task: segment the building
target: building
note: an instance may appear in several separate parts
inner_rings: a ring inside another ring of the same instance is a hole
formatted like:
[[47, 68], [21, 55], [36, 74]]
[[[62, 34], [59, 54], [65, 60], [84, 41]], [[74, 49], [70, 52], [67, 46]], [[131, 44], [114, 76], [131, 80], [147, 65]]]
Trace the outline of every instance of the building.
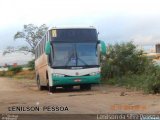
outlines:
[[155, 48], [156, 46], [156, 53], [160, 53], [160, 44], [156, 44]]

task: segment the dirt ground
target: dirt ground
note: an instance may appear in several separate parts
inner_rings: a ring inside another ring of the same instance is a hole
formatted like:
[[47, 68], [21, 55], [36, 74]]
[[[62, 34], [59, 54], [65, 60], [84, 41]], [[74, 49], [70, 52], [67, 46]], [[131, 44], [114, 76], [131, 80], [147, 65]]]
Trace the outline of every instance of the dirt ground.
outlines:
[[[130, 90], [120, 87], [111, 86], [105, 85], [101, 85], [93, 86], [91, 91], [82, 91], [77, 88], [75, 88], [71, 91], [65, 91], [61, 89], [56, 90], [56, 92], [52, 94], [50, 93], [46, 90], [42, 91], [38, 91], [34, 80], [19, 80], [8, 78], [0, 78], [0, 113], [36, 113], [53, 113], [62, 114], [60, 113], [67, 114], [92, 114], [115, 113], [149, 113], [160, 114], [160, 95], [142, 94], [144, 93]], [[13, 106], [24, 107], [30, 106], [28, 107], [37, 106], [42, 107], [46, 106], [51, 107], [55, 107], [68, 108], [68, 110], [58, 110], [56, 111], [52, 109], [50, 112], [50, 110], [44, 111], [45, 110], [35, 111], [16, 111], [9, 109], [15, 107]]]

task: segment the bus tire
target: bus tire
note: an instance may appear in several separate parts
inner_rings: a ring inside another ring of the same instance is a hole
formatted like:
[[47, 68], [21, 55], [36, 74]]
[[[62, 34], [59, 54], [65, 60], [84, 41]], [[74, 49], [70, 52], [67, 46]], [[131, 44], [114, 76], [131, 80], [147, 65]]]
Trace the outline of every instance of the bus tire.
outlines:
[[80, 85], [80, 89], [83, 90], [91, 90], [91, 84], [82, 84], [84, 85]]
[[91, 84], [87, 84], [87, 90], [91, 90]]
[[40, 79], [38, 75], [37, 80], [37, 84], [38, 90], [41, 90], [39, 91], [43, 90], [43, 86], [40, 85]]
[[53, 93], [54, 91], [55, 93], [56, 87], [54, 86], [49, 86], [48, 89], [49, 87], [49, 92]]

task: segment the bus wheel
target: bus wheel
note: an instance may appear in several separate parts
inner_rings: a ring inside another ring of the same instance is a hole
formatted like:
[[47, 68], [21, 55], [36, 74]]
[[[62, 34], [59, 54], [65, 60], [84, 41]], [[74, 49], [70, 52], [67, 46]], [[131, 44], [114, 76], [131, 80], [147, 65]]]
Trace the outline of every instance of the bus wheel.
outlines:
[[55, 92], [56, 88], [55, 86], [49, 86], [48, 89], [49, 87], [49, 92], [53, 92], [51, 93]]
[[37, 81], [37, 86], [39, 90], [43, 90], [43, 86], [40, 85], [40, 80], [38, 76]]
[[83, 90], [91, 90], [91, 84], [82, 84], [84, 85], [80, 85], [80, 89]]

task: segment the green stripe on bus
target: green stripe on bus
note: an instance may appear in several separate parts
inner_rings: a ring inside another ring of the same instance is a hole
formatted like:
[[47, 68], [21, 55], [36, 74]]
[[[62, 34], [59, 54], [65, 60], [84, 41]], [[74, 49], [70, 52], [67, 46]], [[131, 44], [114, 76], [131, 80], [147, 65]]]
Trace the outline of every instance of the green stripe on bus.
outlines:
[[72, 85], [87, 84], [96, 84], [100, 83], [100, 74], [98, 74], [94, 76], [80, 76], [66, 77], [62, 77], [52, 76], [53, 84], [53, 86], [64, 85]]

